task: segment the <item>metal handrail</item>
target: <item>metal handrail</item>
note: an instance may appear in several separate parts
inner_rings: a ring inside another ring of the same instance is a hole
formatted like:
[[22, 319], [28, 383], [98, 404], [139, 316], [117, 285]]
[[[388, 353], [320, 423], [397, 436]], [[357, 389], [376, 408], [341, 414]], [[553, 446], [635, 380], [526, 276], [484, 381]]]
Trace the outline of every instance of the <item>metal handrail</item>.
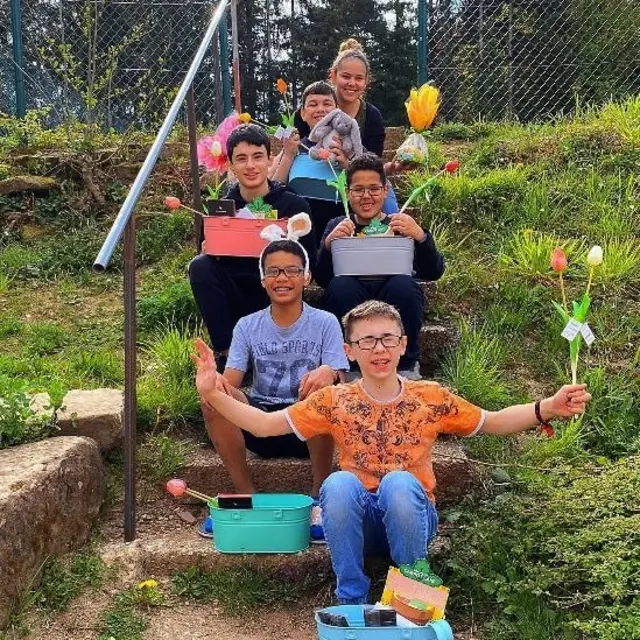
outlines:
[[207, 51], [222, 18], [229, 4], [229, 0], [220, 0], [207, 30], [174, 100], [125, 200], [120, 209], [93, 265], [94, 270], [98, 272], [105, 272], [114, 251], [123, 234], [138, 200], [153, 168], [156, 163], [162, 148], [174, 124], [179, 112]]

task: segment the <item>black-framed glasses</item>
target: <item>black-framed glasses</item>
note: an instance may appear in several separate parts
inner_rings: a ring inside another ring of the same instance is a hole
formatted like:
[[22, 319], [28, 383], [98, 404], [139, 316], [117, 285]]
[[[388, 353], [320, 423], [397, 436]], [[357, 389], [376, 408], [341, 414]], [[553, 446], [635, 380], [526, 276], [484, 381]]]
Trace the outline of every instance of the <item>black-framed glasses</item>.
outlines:
[[350, 344], [357, 344], [360, 349], [365, 350], [374, 350], [379, 342], [386, 348], [394, 348], [399, 346], [401, 342], [401, 336], [391, 334], [387, 334], [380, 337], [368, 336], [350, 342]]
[[264, 277], [271, 279], [275, 279], [279, 277], [282, 273], [288, 278], [293, 278], [298, 277], [304, 273], [304, 268], [295, 266], [288, 266], [283, 268], [275, 267], [269, 267], [264, 270]]
[[375, 186], [363, 187], [359, 186], [349, 189], [350, 193], [357, 197], [361, 198], [367, 193], [373, 197], [380, 196], [383, 192], [385, 186], [379, 185], [373, 185]]

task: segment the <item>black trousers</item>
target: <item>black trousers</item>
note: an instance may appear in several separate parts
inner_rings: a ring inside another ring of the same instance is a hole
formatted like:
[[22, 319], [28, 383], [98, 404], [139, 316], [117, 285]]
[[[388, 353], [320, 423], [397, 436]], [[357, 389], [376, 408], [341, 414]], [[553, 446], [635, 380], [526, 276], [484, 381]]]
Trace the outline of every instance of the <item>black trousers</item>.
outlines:
[[339, 276], [332, 279], [325, 292], [325, 308], [336, 316], [340, 322], [345, 314], [358, 305], [369, 300], [379, 300], [395, 306], [400, 314], [407, 337], [407, 351], [400, 361], [400, 369], [411, 369], [418, 360], [420, 351], [419, 336], [422, 323], [424, 302], [422, 291], [413, 277], [405, 275], [395, 275], [382, 279], [365, 279], [352, 276]]
[[209, 334], [212, 348], [217, 352], [226, 350], [230, 347], [233, 329], [240, 318], [267, 307], [269, 303], [269, 299], [260, 282], [259, 274], [229, 273], [228, 268], [221, 266], [217, 258], [207, 255], [199, 255], [189, 264], [189, 276], [193, 294]]

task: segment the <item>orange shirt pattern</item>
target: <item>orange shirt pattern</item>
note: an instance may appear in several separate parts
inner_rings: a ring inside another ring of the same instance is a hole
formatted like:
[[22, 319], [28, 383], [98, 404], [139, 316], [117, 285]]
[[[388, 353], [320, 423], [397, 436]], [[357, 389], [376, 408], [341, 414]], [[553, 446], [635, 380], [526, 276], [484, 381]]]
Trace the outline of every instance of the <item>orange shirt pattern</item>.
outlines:
[[394, 470], [407, 470], [416, 476], [432, 501], [436, 483], [432, 465], [432, 449], [439, 433], [470, 436], [481, 427], [485, 415], [481, 409], [434, 382], [401, 380], [402, 392], [392, 401], [381, 403], [369, 396], [360, 382], [324, 388], [286, 409], [287, 418], [292, 429], [305, 440], [321, 434], [330, 434], [335, 441], [341, 469], [355, 474], [368, 490], [376, 490], [383, 476]]

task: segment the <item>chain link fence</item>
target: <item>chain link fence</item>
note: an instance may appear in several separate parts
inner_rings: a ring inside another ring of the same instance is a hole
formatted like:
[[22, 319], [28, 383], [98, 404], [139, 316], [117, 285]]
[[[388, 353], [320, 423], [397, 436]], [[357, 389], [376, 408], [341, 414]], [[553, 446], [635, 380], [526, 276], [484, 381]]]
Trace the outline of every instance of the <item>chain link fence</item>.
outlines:
[[640, 2], [636, 0], [500, 0], [431, 0], [428, 22], [428, 76], [442, 91], [444, 99], [443, 110], [445, 118], [450, 121], [495, 120], [514, 118], [522, 121], [539, 120], [570, 112], [579, 104], [599, 103], [633, 94], [640, 94]]
[[[427, 75], [444, 93], [443, 115], [448, 121], [496, 120], [514, 118], [523, 121], [538, 120], [573, 111], [577, 103], [598, 103], [640, 92], [640, 1], [632, 0], [428, 0]], [[204, 32], [212, 10], [211, 3], [200, 0], [21, 0], [25, 84], [28, 110], [49, 107], [51, 123], [59, 122], [69, 115], [121, 130], [131, 126], [153, 128], [163, 118]], [[198, 120], [205, 122], [216, 120], [216, 105], [220, 104], [220, 73], [216, 46], [206, 58], [195, 83]], [[0, 110], [14, 114], [16, 106], [10, 19], [0, 24]], [[0, 0], [0, 15], [10, 16], [10, 0]], [[277, 52], [286, 58], [296, 52]]]
[[[49, 108], [48, 120], [52, 125], [72, 116], [86, 122], [96, 122], [106, 128], [125, 129], [129, 127], [150, 128], [162, 121], [195, 53], [212, 15], [212, 2], [197, 0], [21, 0], [21, 25], [27, 110]], [[216, 39], [195, 80], [198, 116], [201, 121], [215, 120], [220, 88], [219, 51]], [[0, 27], [0, 54], [2, 78], [1, 110], [15, 114], [16, 96], [12, 52], [11, 23], [7, 20]], [[10, 0], [0, 0], [0, 14], [8, 16]]]

